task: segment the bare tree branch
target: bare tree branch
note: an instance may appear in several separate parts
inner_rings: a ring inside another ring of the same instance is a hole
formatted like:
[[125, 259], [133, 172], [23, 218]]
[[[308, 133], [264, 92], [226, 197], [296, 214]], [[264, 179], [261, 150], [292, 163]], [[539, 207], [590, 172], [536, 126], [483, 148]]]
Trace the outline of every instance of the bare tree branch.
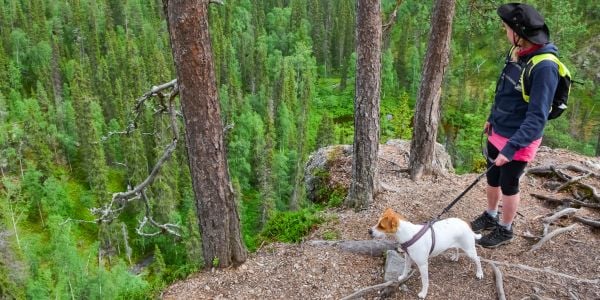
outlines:
[[[152, 237], [160, 234], [163, 232], [167, 232], [171, 234], [180, 237], [182, 236], [176, 231], [174, 229], [180, 229], [179, 225], [175, 224], [159, 224], [153, 219], [148, 198], [147, 197], [143, 189], [141, 192], [141, 197], [144, 203], [145, 207], [145, 216], [144, 216], [136, 230], [137, 233], [142, 236]], [[147, 233], [143, 231], [143, 227], [145, 226], [148, 221], [154, 226], [161, 229], [161, 231], [157, 231], [153, 233]]]
[[[129, 186], [127, 191], [114, 193], [110, 202], [105, 206], [98, 208], [92, 208], [91, 211], [97, 217], [94, 222], [99, 224], [112, 222], [120, 213], [126, 205], [126, 204], [135, 200], [141, 199], [145, 206], [145, 214], [136, 230], [137, 233], [143, 236], [155, 236], [164, 232], [180, 237], [180, 233], [177, 230], [181, 228], [175, 224], [161, 224], [155, 221], [152, 216], [149, 200], [146, 195], [145, 191], [154, 181], [165, 163], [171, 157], [177, 146], [179, 131], [177, 115], [174, 100], [179, 91], [176, 79], [158, 86], [154, 86], [141, 97], [136, 100], [135, 111], [135, 118], [124, 133], [128, 134], [136, 128], [135, 122], [141, 114], [143, 110], [143, 106], [147, 100], [154, 96], [158, 97], [160, 110], [159, 108], [158, 112], [168, 112], [170, 119], [170, 126], [173, 137], [171, 142], [165, 149], [162, 155], [158, 160], [147, 177], [140, 183], [131, 189]], [[149, 224], [161, 230], [152, 233], [143, 232], [143, 229], [148, 224]], [[172, 89], [169, 93], [162, 93], [167, 89]], [[65, 223], [71, 220], [70, 219], [64, 222]], [[85, 222], [93, 222], [91, 221], [82, 221]]]

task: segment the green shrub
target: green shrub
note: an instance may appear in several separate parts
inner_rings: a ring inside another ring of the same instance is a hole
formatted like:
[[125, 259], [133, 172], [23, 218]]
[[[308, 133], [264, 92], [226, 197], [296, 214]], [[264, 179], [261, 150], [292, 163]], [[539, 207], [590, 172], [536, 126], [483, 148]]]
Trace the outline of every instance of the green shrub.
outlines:
[[313, 209], [305, 208], [298, 211], [279, 212], [275, 213], [271, 219], [267, 223], [260, 234], [261, 238], [267, 241], [278, 241], [290, 243], [297, 243], [301, 241], [303, 237], [307, 235], [317, 225], [323, 223], [324, 218]]

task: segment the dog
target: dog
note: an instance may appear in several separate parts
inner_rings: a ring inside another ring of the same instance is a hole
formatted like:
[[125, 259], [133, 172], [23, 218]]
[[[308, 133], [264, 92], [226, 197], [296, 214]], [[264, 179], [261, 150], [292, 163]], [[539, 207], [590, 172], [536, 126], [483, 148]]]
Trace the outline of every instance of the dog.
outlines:
[[[475, 240], [481, 238], [481, 234], [475, 234], [467, 223], [460, 219], [456, 218], [450, 218], [437, 221], [430, 226], [434, 229], [429, 228], [425, 231], [422, 231], [423, 227], [428, 225], [421, 225], [413, 224], [406, 220], [392, 209], [388, 208], [384, 212], [376, 225], [369, 229], [369, 234], [374, 238], [385, 238], [386, 235], [394, 235], [397, 241], [404, 246], [408, 246], [405, 250], [405, 264], [403, 272], [398, 281], [404, 280], [408, 275], [413, 261], [417, 266], [421, 276], [422, 288], [418, 296], [421, 300], [426, 297], [428, 290], [429, 283], [428, 272], [428, 261], [429, 257], [434, 257], [448, 249], [453, 248], [462, 249], [471, 260], [473, 260], [476, 266], [476, 276], [479, 280], [483, 278], [483, 273], [480, 261], [475, 248]], [[412, 238], [419, 232], [425, 232], [422, 236], [416, 240]], [[458, 260], [458, 252], [454, 259]], [[434, 235], [432, 238], [432, 231]]]

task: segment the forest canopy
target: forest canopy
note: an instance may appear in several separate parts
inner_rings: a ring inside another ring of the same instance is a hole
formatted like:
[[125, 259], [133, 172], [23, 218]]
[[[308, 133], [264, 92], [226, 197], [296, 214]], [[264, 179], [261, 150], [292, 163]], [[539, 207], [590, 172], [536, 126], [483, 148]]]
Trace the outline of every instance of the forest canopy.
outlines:
[[[108, 204], [113, 193], [128, 190], [145, 179], [172, 139], [170, 117], [162, 112], [159, 101], [152, 101], [135, 111], [136, 100], [156, 86], [176, 79], [163, 3], [159, 0], [0, 0], [0, 294], [12, 298], [144, 298], [159, 292], [166, 284], [213, 263], [202, 260], [197, 218], [185, 146], [180, 142], [147, 193], [155, 221], [180, 225], [181, 237], [165, 234], [148, 237], [135, 232], [144, 214], [143, 202], [133, 202], [111, 223], [97, 224], [91, 209]], [[315, 209], [306, 199], [302, 177], [308, 156], [322, 146], [353, 143], [353, 104], [356, 72], [355, 1], [333, 0], [228, 0], [222, 5], [211, 4], [209, 20], [214, 61], [230, 174], [239, 203], [244, 241], [251, 251], [274, 237], [260, 234], [275, 227], [274, 221], [307, 220]], [[442, 85], [441, 114], [438, 141], [445, 146], [458, 173], [479, 171], [484, 163], [481, 153], [481, 131], [492, 103], [495, 83], [509, 47], [495, 11], [500, 1], [462, 0], [457, 2], [452, 34], [450, 60]], [[543, 142], [548, 147], [566, 148], [587, 155], [600, 154], [598, 70], [600, 59], [600, 4], [596, 1], [530, 1], [542, 11], [563, 60], [576, 79], [565, 115], [548, 123]], [[431, 21], [432, 1], [382, 0], [383, 39], [381, 77], [380, 140], [411, 139], [411, 127]]]

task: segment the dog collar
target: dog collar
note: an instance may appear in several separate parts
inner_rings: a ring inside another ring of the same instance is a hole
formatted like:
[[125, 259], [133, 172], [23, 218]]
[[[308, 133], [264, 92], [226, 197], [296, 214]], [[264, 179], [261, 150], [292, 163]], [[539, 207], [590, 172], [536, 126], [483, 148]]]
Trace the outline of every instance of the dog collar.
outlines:
[[429, 253], [430, 254], [431, 254], [435, 246], [435, 237], [434, 230], [432, 226], [436, 221], [430, 221], [426, 223], [425, 223], [423, 227], [409, 240], [406, 242], [400, 244], [401, 249], [406, 253], [408, 254], [407, 250], [411, 246], [421, 238], [425, 233], [429, 229], [431, 229], [432, 243]]

